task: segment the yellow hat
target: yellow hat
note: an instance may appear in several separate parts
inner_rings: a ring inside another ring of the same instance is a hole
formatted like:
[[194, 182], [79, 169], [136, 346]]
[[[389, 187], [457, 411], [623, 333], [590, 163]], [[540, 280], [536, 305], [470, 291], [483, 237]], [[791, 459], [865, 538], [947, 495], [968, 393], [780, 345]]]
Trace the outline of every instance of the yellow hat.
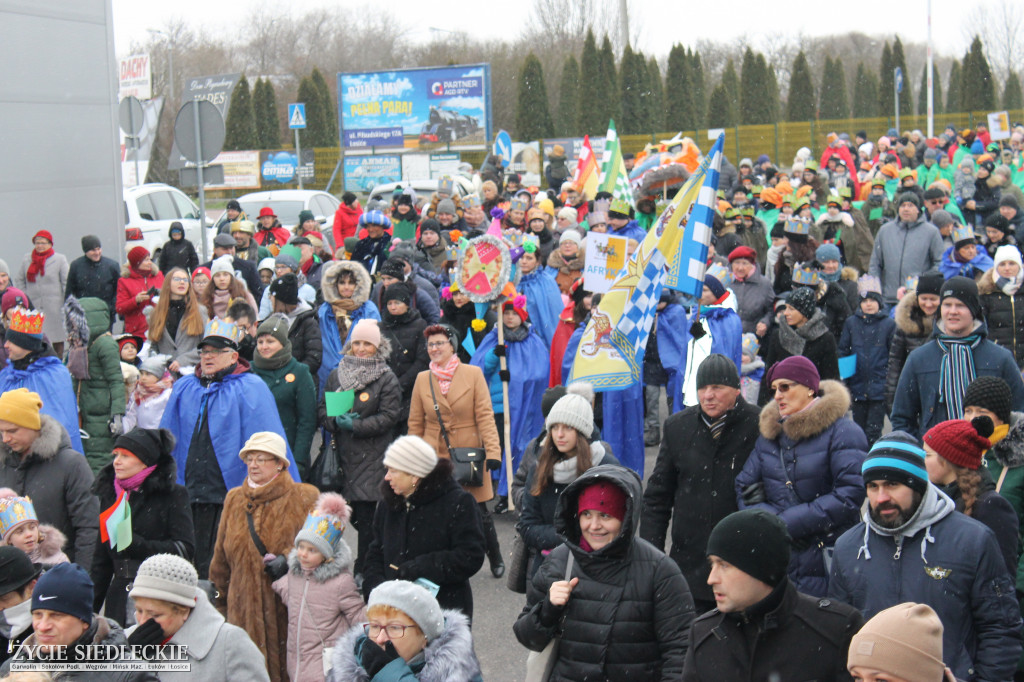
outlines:
[[538, 202], [537, 202], [536, 206], [543, 212], [551, 216], [551, 217], [555, 217], [554, 204], [550, 199], [544, 199]]
[[23, 387], [0, 394], [0, 420], [37, 431], [41, 429], [40, 409], [44, 405], [39, 395]]

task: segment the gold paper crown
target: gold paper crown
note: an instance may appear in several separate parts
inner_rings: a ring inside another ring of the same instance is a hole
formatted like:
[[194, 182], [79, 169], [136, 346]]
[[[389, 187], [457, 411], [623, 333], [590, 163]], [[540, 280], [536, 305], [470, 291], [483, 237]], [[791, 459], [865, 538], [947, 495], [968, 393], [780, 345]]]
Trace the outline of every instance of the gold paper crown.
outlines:
[[43, 325], [45, 316], [41, 311], [33, 310], [27, 310], [20, 307], [14, 308], [10, 329], [14, 331], [29, 335], [42, 336]]
[[236, 325], [227, 321], [215, 318], [207, 324], [203, 334], [204, 338], [215, 336], [224, 338], [236, 344], [240, 342], [244, 336], [244, 332]]
[[627, 199], [621, 198], [614, 198], [610, 204], [610, 211], [625, 215], [629, 215], [631, 207]]

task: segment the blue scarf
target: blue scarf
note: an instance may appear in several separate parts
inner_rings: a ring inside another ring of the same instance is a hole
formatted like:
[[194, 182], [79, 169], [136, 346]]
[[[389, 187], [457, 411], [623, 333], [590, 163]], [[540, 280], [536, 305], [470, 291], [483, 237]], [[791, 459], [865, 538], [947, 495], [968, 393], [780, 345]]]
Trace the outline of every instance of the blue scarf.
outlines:
[[963, 396], [967, 386], [976, 378], [973, 350], [981, 340], [981, 335], [975, 333], [963, 338], [954, 338], [944, 334], [937, 337], [937, 342], [943, 353], [940, 371], [940, 401], [946, 404], [948, 419], [958, 419], [963, 413]]

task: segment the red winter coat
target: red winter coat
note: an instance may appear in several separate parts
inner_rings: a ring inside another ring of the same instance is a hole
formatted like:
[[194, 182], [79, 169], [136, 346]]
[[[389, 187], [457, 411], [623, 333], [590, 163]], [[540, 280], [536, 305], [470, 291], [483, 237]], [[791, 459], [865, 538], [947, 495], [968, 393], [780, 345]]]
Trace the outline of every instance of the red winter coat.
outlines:
[[139, 293], [148, 292], [151, 288], [160, 289], [165, 279], [154, 263], [152, 274], [146, 275], [127, 265], [122, 266], [121, 276], [117, 285], [117, 292], [115, 310], [125, 319], [125, 333], [146, 337], [148, 326], [143, 310], [152, 304], [152, 298], [140, 304], [136, 301], [136, 297]]
[[362, 208], [357, 200], [351, 207], [343, 203], [339, 205], [334, 217], [333, 230], [334, 243], [337, 249], [343, 248], [344, 240], [349, 237], [356, 236], [359, 218], [363, 212]]
[[[286, 229], [280, 226], [276, 226], [268, 230], [263, 229], [262, 227], [258, 228], [254, 236], [255, 241], [261, 246], [269, 247], [276, 245], [279, 249], [288, 244], [289, 240], [294, 236]], [[271, 233], [276, 240], [276, 244], [268, 237]]]

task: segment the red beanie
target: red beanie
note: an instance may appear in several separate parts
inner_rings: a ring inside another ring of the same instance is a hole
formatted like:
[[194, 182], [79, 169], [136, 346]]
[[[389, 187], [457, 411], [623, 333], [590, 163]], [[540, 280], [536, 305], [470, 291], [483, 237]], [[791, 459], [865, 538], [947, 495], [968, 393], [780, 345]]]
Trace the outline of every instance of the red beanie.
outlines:
[[32, 238], [33, 243], [39, 237], [46, 238], [52, 245], [54, 242], [51, 232], [44, 230], [39, 230]]
[[745, 259], [755, 263], [757, 262], [757, 254], [753, 249], [747, 246], [736, 246], [728, 255], [728, 262], [731, 263], [737, 259]]
[[930, 429], [923, 437], [923, 441], [945, 459], [955, 465], [974, 470], [981, 468], [982, 454], [992, 446], [987, 437], [993, 430], [992, 421], [987, 417], [979, 417], [969, 422], [965, 420], [951, 420], [940, 423]]
[[193, 281], [197, 275], [201, 274], [205, 275], [208, 279], [212, 279], [212, 274], [210, 269], [205, 267], [197, 267], [192, 274]]
[[607, 481], [599, 481], [590, 485], [583, 490], [578, 499], [578, 513], [588, 510], [595, 510], [606, 513], [620, 521], [624, 521], [626, 510], [626, 493], [616, 485]]
[[132, 268], [137, 269], [144, 260], [150, 256], [149, 250], [141, 246], [137, 246], [128, 251], [128, 260]]

